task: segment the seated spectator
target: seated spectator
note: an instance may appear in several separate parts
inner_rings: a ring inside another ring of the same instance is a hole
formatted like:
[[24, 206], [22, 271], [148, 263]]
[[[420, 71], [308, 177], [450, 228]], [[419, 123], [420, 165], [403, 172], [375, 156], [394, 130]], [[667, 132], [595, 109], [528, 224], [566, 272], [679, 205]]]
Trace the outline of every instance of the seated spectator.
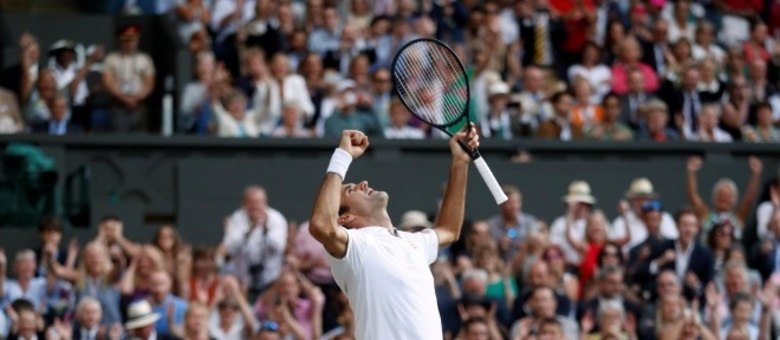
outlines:
[[768, 25], [759, 19], [755, 19], [751, 23], [749, 39], [742, 44], [742, 49], [743, 49], [746, 61], [751, 62], [757, 59], [765, 61], [769, 61], [771, 58], [771, 53], [766, 49], [767, 42], [770, 38], [768, 34]]
[[637, 132], [637, 140], [643, 141], [642, 140], [658, 142], [676, 141], [680, 139], [678, 132], [668, 126], [669, 115], [668, 110], [668, 106], [662, 101], [654, 99], [641, 106], [641, 110], [646, 117], [646, 123], [644, 127]]
[[480, 117], [481, 133], [483, 137], [508, 140], [512, 138], [511, 123], [511, 118], [507, 107], [509, 96], [509, 86], [505, 83], [499, 80], [491, 83], [488, 89], [488, 105], [487, 110], [484, 115]]
[[362, 131], [369, 136], [377, 136], [383, 133], [379, 121], [374, 113], [370, 111], [364, 111], [358, 105], [357, 96], [355, 90], [355, 83], [351, 80], [345, 80], [338, 84], [336, 91], [338, 96], [336, 106], [332, 114], [325, 120], [324, 133], [324, 137], [331, 137], [340, 136], [343, 130], [348, 129], [354, 129]]
[[743, 264], [731, 262], [725, 265], [723, 271], [723, 289], [718, 289], [714, 283], [710, 283], [705, 289], [705, 293], [706, 308], [704, 308], [704, 315], [705, 319], [717, 318], [723, 324], [730, 324], [734, 322], [734, 318], [744, 318], [754, 325], [758, 325], [761, 317], [761, 311], [762, 307], [760, 303], [751, 303], [744, 311], [744, 315], [735, 315], [730, 312], [730, 308], [735, 301], [747, 296], [748, 300], [753, 301], [755, 295], [751, 293], [747, 269]]
[[390, 103], [390, 107], [389, 111], [390, 123], [384, 130], [384, 137], [390, 139], [425, 139], [425, 131], [417, 127], [411, 126], [410, 123], [412, 116], [408, 109], [403, 104], [399, 98], [393, 98]]
[[324, 303], [324, 296], [319, 289], [297, 272], [285, 271], [280, 276], [278, 281], [259, 297], [255, 305], [255, 312], [258, 320], [272, 320], [278, 323], [284, 334], [292, 335], [296, 338], [309, 339], [318, 339], [322, 334], [322, 318], [321, 314]]
[[718, 63], [717, 65], [713, 58], [706, 58], [698, 61], [697, 65], [700, 72], [700, 79], [697, 87], [704, 103], [722, 103], [726, 89], [726, 85], [719, 77]]
[[[3, 306], [4, 309], [9, 303], [19, 299], [23, 299], [29, 302], [34, 310], [45, 311], [46, 303], [45, 299], [47, 287], [47, 282], [45, 277], [35, 277], [36, 263], [36, 259], [35, 252], [29, 249], [21, 249], [15, 255], [13, 269], [15, 275], [15, 279], [7, 279], [5, 275], [0, 276], [0, 288], [2, 288]], [[0, 274], [6, 274], [6, 261], [0, 262]], [[5, 260], [4, 249], [0, 256]]]
[[714, 25], [708, 21], [700, 21], [695, 32], [694, 44], [692, 50], [693, 58], [696, 60], [701, 60], [711, 58], [718, 65], [722, 65], [725, 60], [726, 54], [725, 50], [716, 43], [716, 30]]
[[323, 57], [327, 51], [336, 51], [339, 46], [341, 30], [339, 26], [340, 24], [340, 19], [337, 8], [331, 6], [325, 6], [322, 13], [323, 15], [322, 26], [313, 28], [314, 29], [309, 36], [308, 44], [308, 48], [311, 52], [320, 54]]
[[275, 128], [271, 134], [272, 137], [287, 138], [308, 138], [313, 136], [313, 132], [305, 128], [302, 119], [302, 114], [300, 106], [295, 102], [288, 102], [283, 105], [282, 109], [281, 124]]
[[178, 128], [184, 132], [202, 135], [207, 134], [212, 118], [212, 101], [218, 97], [216, 76], [218, 72], [214, 55], [212, 52], [202, 52], [195, 55], [196, 68], [195, 71], [195, 80], [186, 84], [180, 98], [178, 122]]
[[152, 291], [155, 285], [153, 278], [154, 274], [165, 270], [163, 257], [157, 248], [145, 244], [138, 253], [133, 257], [129, 266], [119, 282], [118, 286], [124, 301], [132, 301], [143, 298], [147, 298]]
[[507, 275], [508, 271], [507, 265], [499, 256], [497, 249], [493, 248], [489, 248], [482, 251], [474, 260], [474, 264], [476, 268], [483, 269], [488, 275], [488, 282], [485, 295], [490, 299], [503, 300], [507, 306], [512, 306], [515, 298], [519, 292], [518, 286], [515, 278], [511, 275]]
[[80, 300], [76, 308], [75, 322], [73, 324], [73, 330], [72, 339], [99, 339], [107, 337], [108, 333], [108, 328], [105, 326], [101, 326], [103, 317], [100, 302], [94, 298], [85, 297]]
[[[627, 312], [622, 304], [618, 301], [605, 301], [598, 306], [595, 323], [592, 312], [587, 313], [581, 321], [581, 333], [583, 337], [591, 338], [604, 339], [614, 338], [621, 339], [632, 339], [636, 338], [636, 321], [635, 317]], [[598, 332], [593, 332], [596, 326], [598, 327]]]
[[487, 271], [477, 268], [473, 268], [464, 271], [461, 276], [461, 288], [463, 297], [468, 296], [477, 297], [494, 305], [495, 314], [496, 320], [502, 325], [507, 327], [511, 325], [510, 312], [504, 298], [499, 299], [491, 298], [486, 295], [490, 279]]
[[587, 129], [599, 123], [603, 120], [604, 110], [603, 106], [599, 105], [601, 102], [591, 102], [592, 93], [593, 91], [589, 82], [583, 78], [577, 78], [572, 83], [571, 88], [571, 92], [573, 96], [572, 115], [572, 121], [574, 125], [579, 125]]
[[[644, 213], [644, 205], [648, 202], [656, 199], [661, 195], [655, 191], [652, 182], [644, 177], [633, 179], [629, 187], [624, 196], [628, 204], [628, 209], [614, 219], [610, 233], [610, 238], [615, 239], [622, 237], [626, 227], [631, 228], [631, 241], [622, 249], [627, 253], [633, 247], [645, 241], [648, 235], [643, 217]], [[678, 237], [677, 227], [673, 218], [669, 212], [661, 212], [660, 231], [665, 238], [672, 240]]]
[[13, 134], [22, 132], [25, 126], [16, 96], [10, 91], [4, 88], [0, 87], [0, 134]]
[[104, 62], [103, 81], [107, 90], [113, 98], [113, 102], [109, 122], [110, 131], [121, 132], [143, 132], [146, 128], [146, 100], [151, 94], [154, 88], [155, 72], [155, 66], [149, 55], [138, 50], [138, 46], [141, 33], [140, 27], [136, 25], [124, 25], [116, 32], [116, 36], [119, 41], [119, 51], [109, 53]]
[[490, 338], [497, 336], [496, 338], [501, 338], [500, 333], [496, 335], [491, 333], [490, 325], [484, 318], [474, 317], [466, 320], [465, 321], [461, 329], [460, 336], [456, 337], [459, 339], [468, 340], [476, 340]]
[[242, 284], [248, 288], [250, 300], [274, 284], [281, 273], [288, 231], [287, 219], [278, 211], [268, 206], [268, 201], [265, 189], [259, 186], [253, 185], [245, 188], [242, 199], [242, 206], [226, 219], [224, 228], [225, 233], [221, 244], [230, 260], [226, 271], [235, 274]]
[[48, 69], [42, 69], [39, 74], [35, 87], [30, 95], [26, 105], [24, 114], [27, 124], [31, 126], [49, 120], [52, 115], [50, 111], [49, 105], [58, 94], [55, 80], [52, 72]]
[[458, 302], [458, 309], [460, 313], [462, 323], [460, 329], [458, 339], [465, 339], [465, 336], [475, 332], [474, 325], [469, 323], [470, 320], [482, 320], [486, 327], [485, 331], [489, 336], [489, 338], [500, 339], [502, 334], [496, 321], [495, 316], [490, 314], [490, 309], [495, 308], [491, 303], [491, 301], [481, 296], [475, 295], [466, 295]]
[[254, 138], [258, 136], [259, 132], [256, 127], [255, 122], [255, 111], [246, 111], [247, 99], [243, 94], [235, 90], [226, 95], [223, 99], [221, 104], [214, 103], [213, 110], [216, 116], [217, 128], [217, 136], [223, 137], [246, 138], [244, 137]]
[[546, 92], [547, 86], [543, 71], [539, 67], [530, 66], [525, 70], [523, 80], [523, 91], [517, 95], [517, 99], [520, 104], [520, 111], [518, 117], [514, 117], [516, 126], [513, 129], [513, 135], [520, 136], [531, 136], [536, 132], [541, 122], [548, 120], [553, 115], [553, 109]]
[[133, 302], [127, 307], [127, 320], [124, 327], [128, 335], [133, 339], [154, 340], [174, 340], [180, 338], [166, 334], [159, 334], [155, 328], [155, 323], [159, 320], [164, 317], [154, 311], [148, 301], [144, 299]]
[[[499, 206], [500, 212], [490, 218], [487, 222], [489, 224], [491, 237], [498, 242], [498, 249], [503, 260], [508, 262], [515, 258], [515, 254], [523, 248], [527, 246], [540, 246], [538, 245], [525, 245], [526, 241], [530, 234], [541, 229], [536, 218], [532, 215], [522, 211], [523, 203], [523, 196], [518, 187], [510, 185], [503, 185], [502, 190], [509, 200]], [[540, 254], [542, 249], [538, 249]]]
[[546, 286], [541, 286], [533, 289], [528, 305], [531, 314], [523, 318], [516, 320], [511, 329], [510, 334], [511, 339], [524, 339], [533, 333], [538, 333], [539, 328], [543, 320], [556, 319], [560, 324], [566, 339], [573, 339], [577, 338], [578, 330], [578, 324], [567, 317], [556, 314], [557, 303], [553, 289]]
[[628, 93], [621, 97], [621, 121], [630, 126], [635, 131], [640, 131], [646, 127], [647, 122], [647, 118], [641, 108], [645, 104], [654, 98], [653, 92], [649, 92], [644, 89], [644, 82], [645, 76], [639, 69], [633, 69], [628, 74]]
[[202, 0], [186, 0], [186, 1], [178, 3], [175, 9], [176, 18], [179, 36], [182, 43], [189, 44], [195, 34], [206, 30], [207, 26], [210, 22], [211, 18], [211, 12], [209, 8], [210, 3], [206, 3]]
[[80, 134], [84, 132], [81, 126], [78, 125], [71, 120], [72, 115], [69, 109], [67, 98], [60, 94], [56, 94], [48, 104], [49, 118], [43, 121], [32, 124], [32, 132], [37, 133], [60, 136], [78, 134]]
[[721, 116], [719, 107], [711, 104], [707, 104], [702, 107], [698, 115], [698, 130], [687, 139], [694, 141], [705, 142], [713, 142], [728, 143], [733, 141], [732, 136], [727, 132], [719, 127], [720, 116]]
[[768, 102], [762, 102], [755, 105], [756, 121], [754, 125], [747, 125], [742, 128], [742, 134], [745, 141], [757, 143], [763, 143], [780, 142], [780, 129], [774, 126], [773, 117], [773, 108]]
[[570, 83], [574, 83], [577, 78], [583, 78], [590, 84], [593, 90], [589, 102], [593, 104], [601, 102], [603, 97], [611, 91], [612, 76], [609, 68], [602, 63], [600, 47], [593, 42], [589, 42], [583, 47], [582, 54], [582, 59], [580, 63], [571, 66], [568, 71], [568, 79]]
[[248, 22], [254, 17], [256, 1], [251, 1], [238, 2], [231, 0], [215, 0], [212, 7], [210, 28], [214, 36], [214, 52], [218, 60], [225, 63], [226, 68], [235, 80], [240, 74], [238, 47], [240, 42], [236, 40], [239, 28]]
[[620, 97], [613, 93], [610, 93], [605, 96], [602, 104], [603, 114], [601, 121], [595, 124], [585, 128], [585, 135], [592, 139], [599, 140], [627, 141], [633, 139], [633, 130], [619, 120], [621, 116], [621, 102]]
[[558, 140], [563, 141], [570, 141], [576, 139], [580, 139], [584, 137], [582, 129], [582, 125], [575, 125], [572, 120], [571, 104], [572, 100], [571, 95], [566, 92], [558, 92], [551, 97], [551, 102], [553, 110], [553, 117], [548, 120], [541, 123], [536, 133], [537, 138]]
[[204, 305], [210, 308], [216, 303], [217, 291], [219, 287], [219, 282], [217, 274], [218, 267], [215, 258], [215, 252], [212, 248], [200, 246], [192, 248], [190, 272], [180, 284], [179, 292], [181, 296], [187, 300], [190, 304], [199, 303]]
[[651, 67], [645, 64], [640, 61], [641, 55], [641, 49], [639, 44], [635, 38], [626, 38], [620, 45], [618, 51], [618, 59], [612, 67], [612, 91], [620, 95], [623, 95], [629, 92], [628, 81], [628, 76], [632, 70], [637, 69], [641, 71], [644, 77], [644, 90], [648, 92], [655, 92], [659, 87], [659, 82], [655, 72]]
[[250, 337], [254, 332], [256, 328], [256, 324], [251, 307], [242, 293], [241, 288], [236, 278], [232, 276], [226, 276], [221, 279], [219, 296], [215, 306], [211, 308], [212, 312], [208, 326], [209, 334], [215, 339], [222, 340], [246, 338]]
[[512, 307], [512, 319], [516, 320], [524, 317], [530, 314], [530, 307], [528, 303], [535, 289], [541, 287], [553, 287], [556, 304], [555, 314], [562, 316], [570, 316], [574, 311], [574, 306], [572, 301], [576, 301], [578, 284], [575, 276], [569, 273], [563, 272], [562, 266], [557, 267], [554, 261], [558, 260], [563, 263], [563, 255], [560, 249], [555, 246], [547, 247], [544, 258], [536, 262], [531, 265], [527, 275], [523, 280], [524, 284], [519, 294]]
[[[372, 108], [379, 119], [385, 131], [392, 123], [391, 113], [392, 100], [391, 95], [393, 88], [390, 71], [385, 68], [381, 68], [372, 73], [372, 80], [370, 92], [371, 96]], [[356, 2], [360, 2], [364, 0], [353, 1]]]
[[153, 311], [158, 314], [167, 316], [158, 319], [155, 324], [155, 329], [158, 334], [178, 335], [182, 334], [182, 326], [187, 306], [186, 301], [174, 295], [171, 290], [173, 287], [172, 279], [168, 272], [164, 271], [158, 271], [151, 275], [150, 281], [151, 285], [150, 287], [149, 302], [152, 306]]
[[166, 224], [158, 227], [154, 234], [153, 238], [151, 242], [151, 246], [156, 247], [160, 252], [163, 257], [164, 267], [174, 281], [172, 291], [177, 292], [180, 286], [180, 281], [183, 275], [189, 268], [191, 260], [190, 255], [191, 255], [190, 246], [185, 243], [179, 232], [174, 226]]

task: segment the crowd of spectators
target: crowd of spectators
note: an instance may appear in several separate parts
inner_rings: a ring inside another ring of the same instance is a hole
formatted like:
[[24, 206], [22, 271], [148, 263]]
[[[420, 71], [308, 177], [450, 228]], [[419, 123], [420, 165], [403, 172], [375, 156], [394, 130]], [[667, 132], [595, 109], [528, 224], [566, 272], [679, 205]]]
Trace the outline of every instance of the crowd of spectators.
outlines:
[[[359, 129], [377, 138], [434, 138], [440, 136], [411, 115], [393, 93], [390, 69], [392, 58], [402, 45], [418, 37], [438, 38], [451, 46], [465, 61], [471, 81], [472, 116], [484, 138], [509, 139], [517, 138], [727, 142], [731, 141], [772, 142], [780, 140], [780, 2], [768, 0], [681, 1], [453, 0], [348, 0], [206, 0], [108, 1], [110, 9], [120, 15], [153, 14], [166, 18], [194, 59], [193, 81], [180, 87], [175, 123], [178, 133], [232, 137], [325, 137], [338, 135], [343, 128]], [[40, 64], [40, 48], [34, 36], [26, 33], [19, 38], [19, 63], [2, 71], [0, 131], [63, 134], [87, 132], [148, 132], [150, 120], [159, 120], [163, 110], [148, 99], [161, 92], [153, 60], [137, 47], [139, 39], [149, 39], [160, 32], [142, 32], [140, 26], [126, 25], [116, 31], [117, 51], [106, 54], [102, 47], [87, 48], [65, 39], [49, 47], [47, 63]]]
[[[744, 169], [751, 174], [743, 189], [727, 177], [713, 184], [710, 201], [701, 197], [697, 174], [706, 164], [699, 156], [691, 156], [685, 165], [686, 191], [664, 195], [687, 195], [687, 207], [666, 207], [648, 178], [637, 178], [630, 182], [613, 220], [601, 209], [612, 202], [599, 202], [587, 181], [572, 181], [562, 197], [561, 215], [547, 222], [523, 210], [523, 193], [515, 186], [502, 187], [509, 199], [495, 211], [482, 211], [480, 219], [466, 219], [460, 241], [441, 250], [431, 268], [445, 339], [481, 340], [574, 339], [773, 339], [780, 335], [780, 185], [776, 179], [762, 186], [763, 161], [750, 157]], [[197, 232], [187, 227], [160, 226], [150, 240], [127, 239], [123, 222], [115, 216], [105, 216], [95, 227], [96, 234], [90, 240], [63, 242], [63, 225], [57, 218], [45, 218], [39, 225], [40, 244], [23, 246], [12, 255], [0, 249], [0, 338], [19, 339], [343, 339], [354, 339], [355, 320], [344, 293], [333, 281], [327, 252], [309, 233], [308, 222], [294, 223], [269, 205], [268, 193], [260, 185], [245, 188], [239, 208], [224, 218], [222, 241], [207, 245], [191, 245], [186, 240]], [[405, 212], [395, 226], [412, 233], [432, 226], [432, 214], [414, 210]]]

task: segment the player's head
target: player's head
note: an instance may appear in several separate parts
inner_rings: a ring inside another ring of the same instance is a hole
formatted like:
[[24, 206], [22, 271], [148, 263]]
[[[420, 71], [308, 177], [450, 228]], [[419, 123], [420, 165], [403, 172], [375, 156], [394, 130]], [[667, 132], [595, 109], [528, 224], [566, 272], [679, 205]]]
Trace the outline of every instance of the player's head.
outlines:
[[338, 214], [338, 223], [348, 228], [358, 228], [370, 225], [372, 220], [376, 217], [385, 215], [389, 197], [386, 192], [375, 190], [369, 186], [367, 181], [362, 181], [358, 183], [351, 183], [343, 184], [341, 190], [341, 196]]

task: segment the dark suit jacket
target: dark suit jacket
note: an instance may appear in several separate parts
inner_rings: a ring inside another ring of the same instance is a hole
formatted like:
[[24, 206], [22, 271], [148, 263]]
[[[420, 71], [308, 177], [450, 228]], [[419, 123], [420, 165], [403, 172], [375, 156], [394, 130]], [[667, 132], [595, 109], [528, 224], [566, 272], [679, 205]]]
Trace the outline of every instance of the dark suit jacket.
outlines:
[[[658, 65], [658, 61], [655, 54], [654, 49], [657, 44], [652, 41], [641, 40], [640, 43], [642, 51], [642, 61], [652, 67], [657, 74], [659, 72]], [[664, 59], [664, 66], [668, 67]]]
[[775, 256], [776, 252], [780, 248], [780, 244], [776, 241], [774, 244], [772, 251], [768, 254], [763, 254], [761, 251], [762, 246], [762, 242], [759, 242], [753, 246], [753, 248], [751, 252], [754, 266], [760, 273], [763, 280], [767, 280], [773, 273], [776, 266], [775, 260], [776, 260]]
[[[43, 257], [42, 249], [43, 248], [39, 247], [35, 249], [36, 258], [39, 263], [37, 264], [36, 273], [37, 276], [45, 276], [45, 271], [42, 267], [40, 262]], [[60, 265], [65, 265], [67, 260], [67, 249], [60, 247], [57, 252], [56, 260]]]
[[[43, 122], [37, 123], [32, 125], [32, 132], [42, 134], [49, 134], [50, 122], [46, 121], [47, 122]], [[66, 135], [79, 134], [85, 132], [81, 126], [70, 121], [68, 121], [66, 127]]]
[[[704, 288], [712, 279], [714, 275], [714, 257], [711, 251], [700, 243], [696, 242], [693, 246], [694, 247], [689, 260], [688, 266], [684, 272], [693, 272], [698, 278], [701, 283], [698, 291], [694, 291], [693, 288], [684, 283], [683, 288], [684, 295], [689, 299], [701, 296]], [[676, 262], [670, 262], [659, 268], [659, 272], [663, 270], [670, 270], [674, 271], [676, 266]], [[675, 241], [669, 240], [664, 246], [662, 253], [668, 250], [675, 251]]]
[[[666, 244], [668, 240], [662, 237], [658, 238], [654, 238], [648, 237], [645, 241], [630, 250], [627, 265], [627, 275], [628, 281], [639, 285], [643, 295], [647, 293], [652, 294], [655, 290], [655, 286], [654, 275], [649, 274], [649, 266], [650, 262], [660, 256], [664, 252]], [[650, 255], [640, 260], [640, 253], [643, 248], [649, 248]]]
[[[536, 40], [536, 23], [534, 18], [517, 18], [519, 25], [520, 37], [525, 47], [525, 52], [522, 57], [522, 64], [525, 66], [534, 64], [534, 48]], [[548, 24], [548, 35], [550, 39], [547, 44], [552, 51], [553, 66], [556, 61], [556, 55], [558, 50], [557, 43], [566, 40], [566, 31], [563, 21], [559, 19], [553, 19], [550, 17]]]

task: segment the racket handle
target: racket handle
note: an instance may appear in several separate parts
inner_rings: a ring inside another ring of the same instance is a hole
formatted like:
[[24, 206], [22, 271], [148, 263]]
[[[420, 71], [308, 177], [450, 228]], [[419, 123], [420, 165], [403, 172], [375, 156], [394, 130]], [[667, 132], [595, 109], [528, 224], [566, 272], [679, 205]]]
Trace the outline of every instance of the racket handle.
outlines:
[[508, 200], [507, 196], [506, 196], [501, 188], [492, 172], [486, 163], [483, 157], [479, 157], [474, 159], [474, 163], [478, 171], [485, 182], [488, 188], [493, 196], [498, 206]]

